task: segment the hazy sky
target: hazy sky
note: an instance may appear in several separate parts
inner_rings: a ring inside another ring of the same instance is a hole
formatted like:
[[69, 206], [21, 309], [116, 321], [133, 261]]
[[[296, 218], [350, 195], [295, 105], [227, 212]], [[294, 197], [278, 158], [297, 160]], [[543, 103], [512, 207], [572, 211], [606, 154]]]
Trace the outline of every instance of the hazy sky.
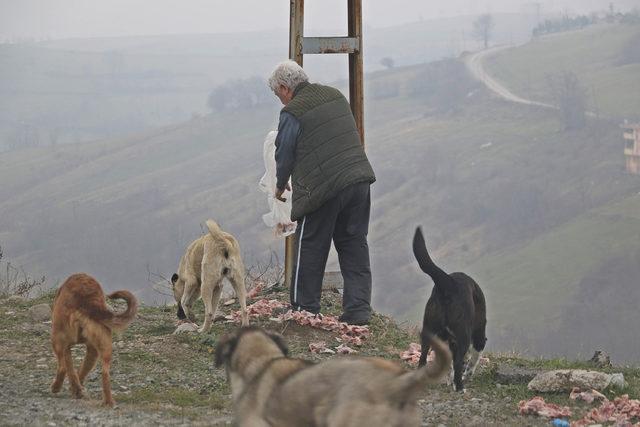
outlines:
[[[19, 38], [56, 38], [191, 33], [241, 32], [279, 28], [288, 29], [289, 1], [283, 0], [0, 0], [0, 39]], [[509, 12], [521, 12], [530, 9], [533, 2], [540, 3], [545, 12], [567, 10], [573, 12], [581, 12], [606, 7], [611, 1], [620, 8], [640, 7], [640, 0], [363, 0], [363, 17], [365, 25], [376, 27], [390, 26], [425, 19], [466, 14]], [[346, 28], [346, 0], [305, 0], [306, 28]]]

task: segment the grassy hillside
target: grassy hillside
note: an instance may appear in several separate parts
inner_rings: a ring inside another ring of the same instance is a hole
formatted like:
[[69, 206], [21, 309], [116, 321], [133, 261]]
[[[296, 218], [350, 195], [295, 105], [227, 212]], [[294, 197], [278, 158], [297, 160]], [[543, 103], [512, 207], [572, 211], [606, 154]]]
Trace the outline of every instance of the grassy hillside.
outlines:
[[[282, 29], [251, 33], [174, 35], [60, 40], [16, 45], [0, 44], [0, 150], [28, 145], [41, 146], [88, 141], [122, 136], [188, 120], [194, 115], [208, 113], [207, 98], [212, 89], [229, 80], [258, 76], [265, 79], [276, 63], [286, 58], [288, 50], [288, 33]], [[463, 29], [471, 29], [472, 16], [423, 21], [399, 27], [365, 29], [365, 65], [367, 72], [382, 68], [381, 58], [392, 57], [396, 65], [416, 64], [456, 55], [463, 50], [473, 48], [475, 42], [464, 39]], [[317, 81], [330, 82], [347, 76], [347, 61], [344, 55], [312, 56], [306, 58], [305, 65]], [[523, 40], [529, 33], [533, 20], [525, 15], [497, 15], [495, 37], [497, 43]], [[319, 35], [333, 34], [337, 32], [327, 31]]]
[[[637, 301], [638, 268], [632, 265], [633, 276], [626, 278], [621, 269], [597, 283], [595, 291], [583, 286], [585, 279], [597, 274], [599, 270], [613, 259], [630, 257], [636, 265], [640, 255], [638, 244], [640, 240], [640, 195], [632, 196], [589, 211], [566, 223], [536, 237], [520, 247], [513, 247], [483, 257], [469, 268], [485, 286], [489, 303], [490, 321], [493, 325], [493, 338], [504, 345], [511, 343], [514, 349], [537, 351], [534, 344], [546, 349], [563, 349], [565, 355], [568, 348], [586, 358], [595, 348], [615, 349], [617, 354], [638, 354], [640, 346], [635, 338], [635, 331], [620, 328], [621, 324], [639, 324], [640, 316], [634, 308]], [[620, 322], [611, 321], [611, 316], [602, 316], [602, 311], [617, 310]], [[596, 297], [600, 292], [610, 296], [604, 301]], [[585, 325], [575, 321], [571, 317], [585, 319]], [[609, 334], [599, 334], [601, 329], [609, 330]]]
[[589, 101], [589, 108], [606, 116], [636, 120], [640, 119], [640, 100], [637, 95], [640, 91], [640, 64], [638, 60], [637, 47], [640, 43], [640, 25], [601, 24], [577, 31], [544, 36], [522, 46], [501, 52], [487, 61], [487, 69], [515, 93], [523, 97], [545, 102], [554, 102], [553, 93], [546, 76], [564, 72], [572, 72], [576, 74], [586, 91]]
[[[637, 319], [632, 311], [615, 309], [620, 294], [628, 304], [640, 304], [637, 287], [632, 286], [637, 247], [637, 195], [640, 179], [624, 172], [621, 132], [616, 122], [591, 120], [583, 131], [564, 132], [554, 112], [508, 104], [492, 97], [467, 75], [460, 61], [440, 62], [377, 72], [367, 76], [366, 131], [367, 151], [379, 179], [374, 188], [370, 240], [376, 309], [400, 319], [418, 323], [432, 284], [418, 269], [410, 249], [414, 226], [421, 224], [434, 259], [447, 271], [462, 270], [476, 277], [487, 293], [490, 307], [489, 346], [499, 350], [517, 348], [535, 354], [565, 354], [591, 351], [591, 342], [583, 338], [591, 329], [595, 346], [601, 339], [619, 359], [636, 360], [638, 352], [626, 345], [628, 340], [622, 332], [611, 335], [609, 327]], [[45, 274], [50, 285], [76, 271], [86, 271], [96, 276], [109, 289], [129, 287], [150, 303], [164, 299], [150, 288], [147, 269], [169, 277], [188, 243], [201, 233], [200, 224], [210, 216], [239, 238], [247, 266], [268, 261], [272, 250], [282, 259], [282, 245], [262, 223], [260, 217], [266, 210], [266, 200], [256, 187], [262, 172], [262, 143], [265, 133], [275, 126], [278, 105], [203, 117], [175, 126], [120, 139], [2, 153], [0, 162], [0, 242], [6, 259], [37, 275]], [[571, 322], [581, 295], [594, 295], [584, 300], [582, 313], [599, 314], [599, 327]], [[593, 279], [622, 285], [618, 292], [600, 294]], [[562, 330], [571, 326], [571, 339]], [[334, 256], [328, 268], [336, 268]]]

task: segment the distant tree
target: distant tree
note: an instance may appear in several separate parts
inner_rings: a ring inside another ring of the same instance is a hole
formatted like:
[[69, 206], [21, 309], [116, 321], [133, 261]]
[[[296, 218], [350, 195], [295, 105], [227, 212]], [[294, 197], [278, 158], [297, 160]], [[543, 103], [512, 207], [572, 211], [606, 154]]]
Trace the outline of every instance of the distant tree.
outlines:
[[619, 65], [640, 64], [640, 33], [638, 33], [627, 41], [622, 48], [618, 62]]
[[381, 59], [380, 64], [385, 67], [385, 68], [390, 69], [394, 68], [394, 62], [393, 58], [389, 57], [385, 57]]
[[228, 89], [224, 84], [213, 89], [210, 93], [208, 99], [208, 106], [214, 111], [223, 111], [228, 103], [231, 96]]
[[640, 9], [636, 8], [634, 8], [634, 9], [622, 15], [620, 22], [624, 24], [629, 24], [636, 25], [640, 23]]
[[473, 23], [472, 36], [477, 40], [483, 42], [485, 50], [487, 49], [490, 41], [495, 24], [492, 15], [488, 14], [485, 14], [478, 17]]
[[214, 111], [229, 111], [241, 109], [248, 109], [271, 102], [273, 97], [264, 81], [258, 77], [251, 77], [246, 79], [237, 79], [229, 81], [213, 89], [210, 93], [208, 99], [208, 106]]
[[590, 25], [597, 23], [598, 19], [597, 16], [580, 15], [572, 17], [565, 15], [561, 18], [552, 20], [546, 20], [533, 29], [533, 36], [536, 37], [541, 35], [574, 30], [583, 28]]
[[586, 115], [587, 93], [586, 89], [582, 86], [577, 77], [573, 72], [564, 72], [556, 75], [548, 75], [547, 79], [551, 92], [555, 94], [556, 100], [565, 130], [571, 130], [580, 129], [584, 127], [586, 123]]

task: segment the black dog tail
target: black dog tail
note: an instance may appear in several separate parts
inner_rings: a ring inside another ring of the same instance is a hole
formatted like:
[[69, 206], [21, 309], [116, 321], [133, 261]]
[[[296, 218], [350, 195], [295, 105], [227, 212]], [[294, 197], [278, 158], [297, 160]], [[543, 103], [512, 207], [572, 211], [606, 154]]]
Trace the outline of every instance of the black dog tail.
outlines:
[[[420, 268], [433, 279], [435, 286], [446, 283], [448, 282], [449, 278], [448, 274], [446, 273], [435, 264], [430, 257], [426, 247], [425, 241], [420, 227], [417, 227], [414, 235], [413, 244], [413, 249], [414, 255], [419, 264]], [[444, 288], [443, 291], [447, 292]]]

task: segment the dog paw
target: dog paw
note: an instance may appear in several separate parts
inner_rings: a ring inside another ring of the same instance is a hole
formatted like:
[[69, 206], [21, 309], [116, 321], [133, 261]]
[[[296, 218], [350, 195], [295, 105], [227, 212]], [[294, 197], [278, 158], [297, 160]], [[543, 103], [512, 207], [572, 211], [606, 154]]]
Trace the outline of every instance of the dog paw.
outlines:
[[77, 399], [82, 399], [86, 397], [84, 391], [85, 390], [80, 389], [78, 390], [72, 390], [71, 394], [73, 395], [71, 396]]
[[55, 394], [60, 392], [62, 387], [62, 384], [58, 385], [54, 384], [51, 387], [51, 392]]
[[102, 402], [102, 406], [106, 407], [115, 408], [115, 402], [112, 398], [111, 400], [106, 400]]

